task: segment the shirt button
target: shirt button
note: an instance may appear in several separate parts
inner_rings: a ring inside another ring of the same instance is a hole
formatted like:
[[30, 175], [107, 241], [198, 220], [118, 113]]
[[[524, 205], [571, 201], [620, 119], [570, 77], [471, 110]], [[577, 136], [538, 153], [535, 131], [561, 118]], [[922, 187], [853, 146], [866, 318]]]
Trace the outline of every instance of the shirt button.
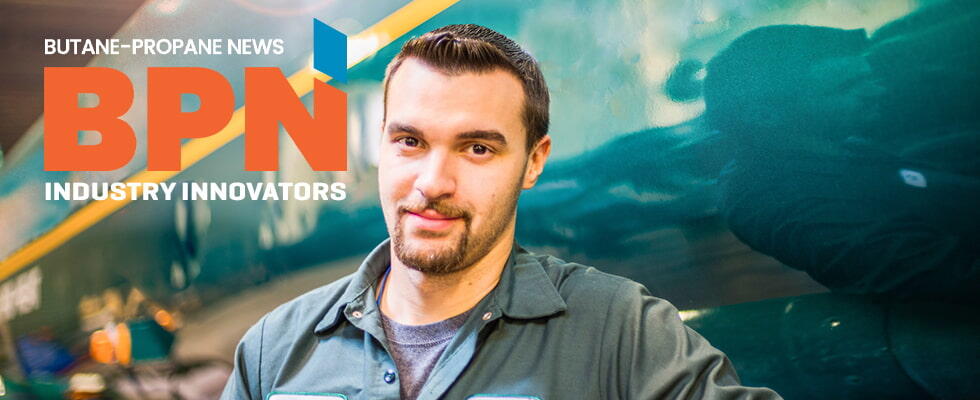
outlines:
[[487, 313], [483, 314], [482, 319], [485, 321], [489, 320], [493, 315], [493, 313], [491, 312], [485, 312]]
[[396, 377], [396, 375], [394, 370], [388, 369], [384, 374], [383, 378], [386, 383], [391, 384], [395, 381]]
[[354, 311], [351, 313], [352, 317], [357, 318], [361, 318], [363, 315], [361, 311]]

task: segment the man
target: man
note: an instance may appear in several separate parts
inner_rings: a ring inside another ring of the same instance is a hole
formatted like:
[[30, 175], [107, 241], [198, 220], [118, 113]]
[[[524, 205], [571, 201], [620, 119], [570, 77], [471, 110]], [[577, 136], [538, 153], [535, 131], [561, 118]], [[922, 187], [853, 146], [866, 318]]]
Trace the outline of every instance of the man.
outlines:
[[741, 387], [727, 358], [682, 324], [673, 306], [649, 295], [641, 285], [594, 269], [527, 252], [514, 243], [517, 198], [521, 190], [534, 187], [549, 154], [548, 91], [536, 61], [513, 42], [494, 31], [474, 25], [454, 25], [438, 29], [406, 43], [388, 67], [385, 83], [385, 113], [380, 150], [379, 177], [381, 203], [390, 238], [374, 250], [356, 273], [303, 296], [267, 315], [244, 336], [236, 354], [236, 368], [225, 390], [224, 399], [395, 399], [455, 399], [776, 398], [772, 390]]
[[837, 292], [975, 302], [980, 281], [980, 255], [976, 247], [980, 217], [975, 204], [980, 187], [977, 178], [935, 168], [935, 163], [901, 156], [903, 144], [881, 139], [891, 131], [879, 129], [881, 118], [876, 101], [883, 94], [864, 56], [870, 44], [864, 30], [845, 30], [825, 27], [781, 25], [758, 28], [738, 38], [709, 62], [705, 84], [706, 114], [710, 124], [731, 139], [735, 149], [734, 159], [722, 173], [723, 199], [721, 208], [732, 231], [744, 242], [794, 268], [805, 270], [816, 280]]

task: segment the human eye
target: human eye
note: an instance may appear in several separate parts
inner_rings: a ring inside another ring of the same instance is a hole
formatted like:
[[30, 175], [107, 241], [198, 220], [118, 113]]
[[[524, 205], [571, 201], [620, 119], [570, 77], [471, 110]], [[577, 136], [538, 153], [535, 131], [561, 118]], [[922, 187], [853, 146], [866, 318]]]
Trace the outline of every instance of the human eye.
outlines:
[[420, 147], [421, 146], [421, 142], [418, 138], [410, 136], [402, 136], [394, 139], [394, 142], [400, 146], [408, 149]]
[[480, 143], [474, 143], [467, 146], [466, 151], [470, 154], [477, 157], [484, 158], [489, 157], [495, 153], [494, 149], [484, 144]]
[[489, 148], [481, 144], [474, 144], [471, 148], [474, 153], [474, 154], [481, 155], [491, 152]]

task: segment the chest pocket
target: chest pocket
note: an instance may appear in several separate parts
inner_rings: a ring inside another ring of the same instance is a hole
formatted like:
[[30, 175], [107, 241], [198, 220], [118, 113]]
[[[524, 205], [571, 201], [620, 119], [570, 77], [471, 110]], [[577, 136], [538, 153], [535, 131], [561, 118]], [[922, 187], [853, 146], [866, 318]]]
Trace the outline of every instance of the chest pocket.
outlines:
[[269, 394], [268, 400], [348, 400], [345, 395], [333, 393], [280, 393], [274, 392]]

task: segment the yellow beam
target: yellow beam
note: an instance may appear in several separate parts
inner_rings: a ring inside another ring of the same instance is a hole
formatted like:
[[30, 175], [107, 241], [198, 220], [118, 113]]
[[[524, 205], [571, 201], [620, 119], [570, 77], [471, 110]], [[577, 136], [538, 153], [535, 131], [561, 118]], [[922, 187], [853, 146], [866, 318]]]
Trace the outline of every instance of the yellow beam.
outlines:
[[[104, 200], [91, 202], [72, 214], [52, 229], [16, 251], [0, 263], [0, 281], [4, 280], [121, 208], [132, 201], [128, 198], [123, 200]], [[457, 2], [459, 0], [414, 0], [362, 32], [348, 38], [349, 51], [354, 57], [348, 60], [348, 68], [352, 67]], [[236, 110], [228, 124], [217, 133], [208, 137], [189, 141], [181, 147], [182, 170], [191, 166], [244, 133], [245, 105]], [[330, 77], [306, 67], [287, 78], [299, 97], [312, 91], [314, 78], [327, 81]], [[180, 171], [151, 171], [143, 170], [129, 177], [125, 182], [163, 182], [177, 175]]]

